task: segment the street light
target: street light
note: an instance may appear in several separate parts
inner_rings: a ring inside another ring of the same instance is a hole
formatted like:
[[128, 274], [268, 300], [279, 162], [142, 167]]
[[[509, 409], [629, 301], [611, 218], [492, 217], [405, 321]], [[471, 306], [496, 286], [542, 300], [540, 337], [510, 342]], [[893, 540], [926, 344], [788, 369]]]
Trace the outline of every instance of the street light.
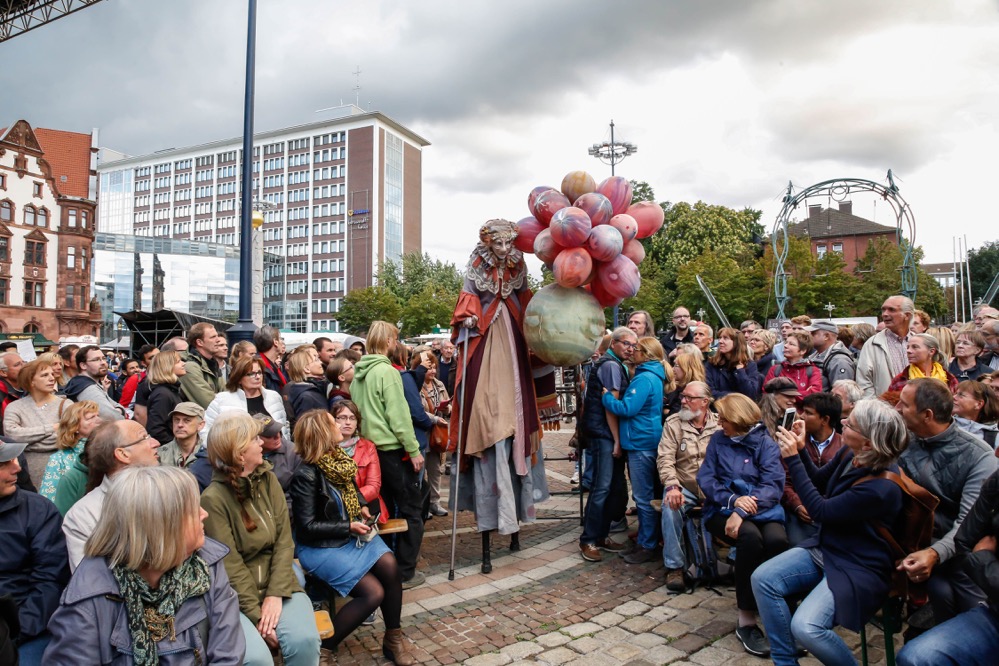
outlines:
[[637, 152], [637, 146], [628, 142], [616, 142], [614, 134], [614, 123], [611, 119], [610, 126], [610, 133], [611, 137], [609, 142], [597, 143], [593, 144], [588, 150], [589, 155], [598, 159], [602, 162], [611, 166], [611, 174], [615, 176], [615, 165], [627, 157]]

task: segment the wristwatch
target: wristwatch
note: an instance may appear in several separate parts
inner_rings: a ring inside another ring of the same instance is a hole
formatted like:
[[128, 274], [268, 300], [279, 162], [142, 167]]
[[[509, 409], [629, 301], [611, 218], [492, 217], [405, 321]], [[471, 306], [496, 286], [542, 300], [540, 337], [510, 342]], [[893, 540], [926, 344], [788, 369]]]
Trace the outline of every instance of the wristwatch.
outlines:
[[665, 492], [669, 492], [673, 490], [675, 490], [679, 491], [680, 487], [676, 485], [671, 485], [665, 489]]

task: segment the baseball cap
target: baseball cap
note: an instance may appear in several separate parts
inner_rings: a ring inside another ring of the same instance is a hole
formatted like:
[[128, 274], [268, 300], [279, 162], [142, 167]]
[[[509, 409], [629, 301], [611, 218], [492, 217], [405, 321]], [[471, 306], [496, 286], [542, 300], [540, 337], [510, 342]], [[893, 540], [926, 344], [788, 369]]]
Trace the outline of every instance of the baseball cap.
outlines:
[[820, 331], [828, 332], [839, 335], [839, 328], [835, 323], [826, 321], [818, 321], [809, 326], [804, 327], [804, 330], [809, 332]]
[[180, 402], [170, 413], [170, 417], [176, 414], [180, 414], [193, 417], [204, 419], [205, 415], [205, 409], [195, 402]]
[[284, 423], [280, 422], [265, 414], [256, 414], [253, 418], [258, 422], [262, 429], [260, 435], [262, 437], [273, 437], [279, 435], [284, 427]]
[[25, 449], [27, 445], [26, 443], [15, 443], [4, 437], [0, 437], [0, 463], [6, 463], [18, 457]]

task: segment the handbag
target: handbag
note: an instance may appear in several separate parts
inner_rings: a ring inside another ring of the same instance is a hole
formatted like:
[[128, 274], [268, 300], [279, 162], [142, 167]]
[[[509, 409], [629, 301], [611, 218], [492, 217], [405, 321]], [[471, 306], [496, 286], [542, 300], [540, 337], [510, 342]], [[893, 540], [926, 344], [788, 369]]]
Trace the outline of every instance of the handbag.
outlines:
[[[436, 453], [446, 453], [455, 449], [453, 447], [449, 448], [449, 424], [439, 424], [435, 423], [429, 432], [429, 450]], [[433, 404], [428, 395], [421, 392], [424, 401], [424, 405], [428, 413], [437, 414], [438, 410], [434, 408]]]

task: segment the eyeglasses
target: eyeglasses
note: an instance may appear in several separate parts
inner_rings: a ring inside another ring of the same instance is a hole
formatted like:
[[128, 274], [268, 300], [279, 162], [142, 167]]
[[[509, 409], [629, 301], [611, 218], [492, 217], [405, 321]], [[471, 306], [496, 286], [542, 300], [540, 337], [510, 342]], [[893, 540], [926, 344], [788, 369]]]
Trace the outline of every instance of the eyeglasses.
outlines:
[[131, 447], [140, 444], [149, 440], [153, 439], [152, 436], [147, 433], [139, 439], [135, 441], [125, 445], [121, 446], [122, 449]]
[[347, 414], [343, 415], [335, 416], [335, 420], [339, 422], [341, 421], [346, 422], [356, 422], [357, 418], [351, 414]]
[[700, 399], [706, 399], [706, 396], [695, 396], [684, 394], [680, 394], [681, 401], [690, 401]]
[[260, 371], [256, 371], [254, 372], [249, 372], [244, 375], [247, 377], [260, 377], [264, 374]]
[[107, 360], [103, 357], [98, 357], [100, 358], [94, 358], [88, 359], [84, 362], [89, 363], [93, 363], [104, 362]]
[[637, 343], [632, 342], [628, 341], [621, 340], [616, 342], [624, 346], [629, 348], [634, 349], [637, 347]]

